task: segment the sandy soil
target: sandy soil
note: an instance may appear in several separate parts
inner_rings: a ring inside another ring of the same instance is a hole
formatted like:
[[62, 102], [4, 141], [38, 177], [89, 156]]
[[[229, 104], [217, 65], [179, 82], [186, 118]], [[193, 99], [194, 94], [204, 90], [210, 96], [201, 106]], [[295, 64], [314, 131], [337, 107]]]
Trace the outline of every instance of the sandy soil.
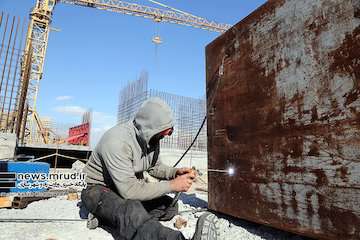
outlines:
[[[31, 203], [24, 209], [0, 209], [0, 240], [75, 240], [79, 239], [84, 240], [110, 240], [114, 238], [106, 231], [100, 228], [92, 230], [86, 228], [86, 220], [80, 218], [79, 207], [79, 200], [67, 200], [66, 196], [59, 196]], [[304, 240], [305, 238], [275, 229], [241, 220], [218, 215], [219, 240], [258, 240], [262, 239], [271, 240], [280, 240], [284, 239], [297, 240]], [[175, 229], [174, 224], [179, 216], [187, 221], [187, 226], [180, 230], [186, 238], [190, 239], [195, 231], [196, 222], [199, 217], [207, 207], [207, 176], [205, 172], [198, 179], [188, 193], [181, 195], [179, 203], [179, 215], [167, 222], [162, 222], [163, 225]], [[206, 154], [197, 152], [190, 155], [182, 164], [185, 166], [195, 166], [198, 168], [206, 168]], [[166, 151], [162, 152], [163, 161], [171, 166], [181, 155], [182, 151], [175, 152]], [[57, 169], [56, 172], [67, 172], [71, 171], [80, 172], [84, 165], [79, 162], [74, 164], [72, 169]]]
[[[13, 240], [72, 240], [77, 239], [86, 240], [109, 240], [113, 239], [109, 233], [100, 228], [93, 230], [86, 229], [86, 220], [81, 219], [79, 214], [78, 201], [71, 201], [62, 196], [58, 197], [31, 203], [24, 209], [0, 209], [0, 233], [1, 231], [0, 239]], [[304, 238], [288, 233], [263, 226], [243, 221], [230, 219], [225, 217], [219, 217], [218, 223], [220, 239], [222, 240], [249, 239], [253, 240], [268, 239], [280, 240], [281, 239], [287, 239], [300, 240]], [[174, 224], [179, 216], [187, 221], [187, 226], [181, 229], [185, 237], [190, 238], [194, 234], [197, 218], [203, 213], [201, 210], [207, 207], [207, 195], [203, 193], [192, 193], [188, 194], [182, 194], [179, 204], [179, 215], [168, 222], [162, 222], [163, 225], [175, 229]], [[28, 219], [17, 222], [11, 222], [5, 219]], [[42, 220], [30, 221], [29, 219], [46, 219]]]

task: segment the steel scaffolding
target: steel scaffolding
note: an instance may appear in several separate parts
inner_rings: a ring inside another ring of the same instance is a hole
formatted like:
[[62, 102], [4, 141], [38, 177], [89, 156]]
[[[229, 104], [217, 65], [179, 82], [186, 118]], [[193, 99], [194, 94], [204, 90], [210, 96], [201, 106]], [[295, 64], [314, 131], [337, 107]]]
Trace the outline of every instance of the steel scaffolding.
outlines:
[[[172, 108], [175, 122], [174, 133], [169, 137], [164, 138], [162, 141], [162, 147], [173, 149], [186, 149], [191, 143], [201, 124], [206, 112], [206, 101], [203, 99], [181, 96], [153, 89], [149, 89], [148, 84], [148, 74], [144, 71], [137, 80], [130, 82], [124, 87], [120, 91], [118, 110], [118, 123], [124, 123], [133, 120], [135, 114], [143, 102], [150, 97], [159, 97], [162, 99]], [[205, 125], [193, 147], [194, 150], [203, 151], [207, 151], [207, 138], [206, 127]]]

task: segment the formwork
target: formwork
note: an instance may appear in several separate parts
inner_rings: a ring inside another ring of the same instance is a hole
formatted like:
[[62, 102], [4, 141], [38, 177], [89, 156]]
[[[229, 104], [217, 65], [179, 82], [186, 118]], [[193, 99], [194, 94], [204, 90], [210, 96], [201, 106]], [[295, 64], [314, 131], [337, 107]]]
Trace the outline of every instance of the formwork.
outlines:
[[360, 239], [360, 33], [360, 0], [270, 0], [206, 47], [207, 82], [209, 169], [226, 169], [234, 166], [235, 176], [229, 176], [223, 173], [209, 173], [209, 208], [230, 215], [319, 239]]

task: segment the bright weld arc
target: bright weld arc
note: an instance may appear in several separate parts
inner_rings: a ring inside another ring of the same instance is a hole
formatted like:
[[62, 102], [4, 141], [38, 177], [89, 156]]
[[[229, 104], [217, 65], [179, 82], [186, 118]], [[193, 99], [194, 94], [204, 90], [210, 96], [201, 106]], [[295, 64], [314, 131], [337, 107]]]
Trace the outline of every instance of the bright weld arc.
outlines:
[[231, 166], [228, 170], [228, 174], [231, 176], [234, 175], [235, 171], [236, 170], [232, 167]]

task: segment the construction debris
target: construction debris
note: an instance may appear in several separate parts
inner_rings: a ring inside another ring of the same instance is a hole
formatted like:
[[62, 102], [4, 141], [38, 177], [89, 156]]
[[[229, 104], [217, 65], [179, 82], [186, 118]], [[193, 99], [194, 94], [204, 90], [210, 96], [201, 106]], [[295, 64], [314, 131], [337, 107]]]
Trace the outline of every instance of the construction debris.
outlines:
[[17, 209], [22, 209], [27, 207], [30, 203], [41, 200], [47, 199], [50, 197], [19, 197], [17, 196], [13, 198], [12, 205], [11, 207]]
[[69, 193], [67, 196], [67, 200], [73, 201], [78, 200], [79, 200], [79, 197], [77, 193]]
[[174, 225], [177, 229], [180, 229], [187, 226], [187, 220], [184, 219], [180, 217], [177, 217], [175, 222]]
[[13, 159], [15, 154], [16, 144], [16, 135], [11, 133], [0, 133], [0, 160], [4, 160]]
[[12, 197], [0, 197], [0, 208], [11, 208], [12, 206]]

